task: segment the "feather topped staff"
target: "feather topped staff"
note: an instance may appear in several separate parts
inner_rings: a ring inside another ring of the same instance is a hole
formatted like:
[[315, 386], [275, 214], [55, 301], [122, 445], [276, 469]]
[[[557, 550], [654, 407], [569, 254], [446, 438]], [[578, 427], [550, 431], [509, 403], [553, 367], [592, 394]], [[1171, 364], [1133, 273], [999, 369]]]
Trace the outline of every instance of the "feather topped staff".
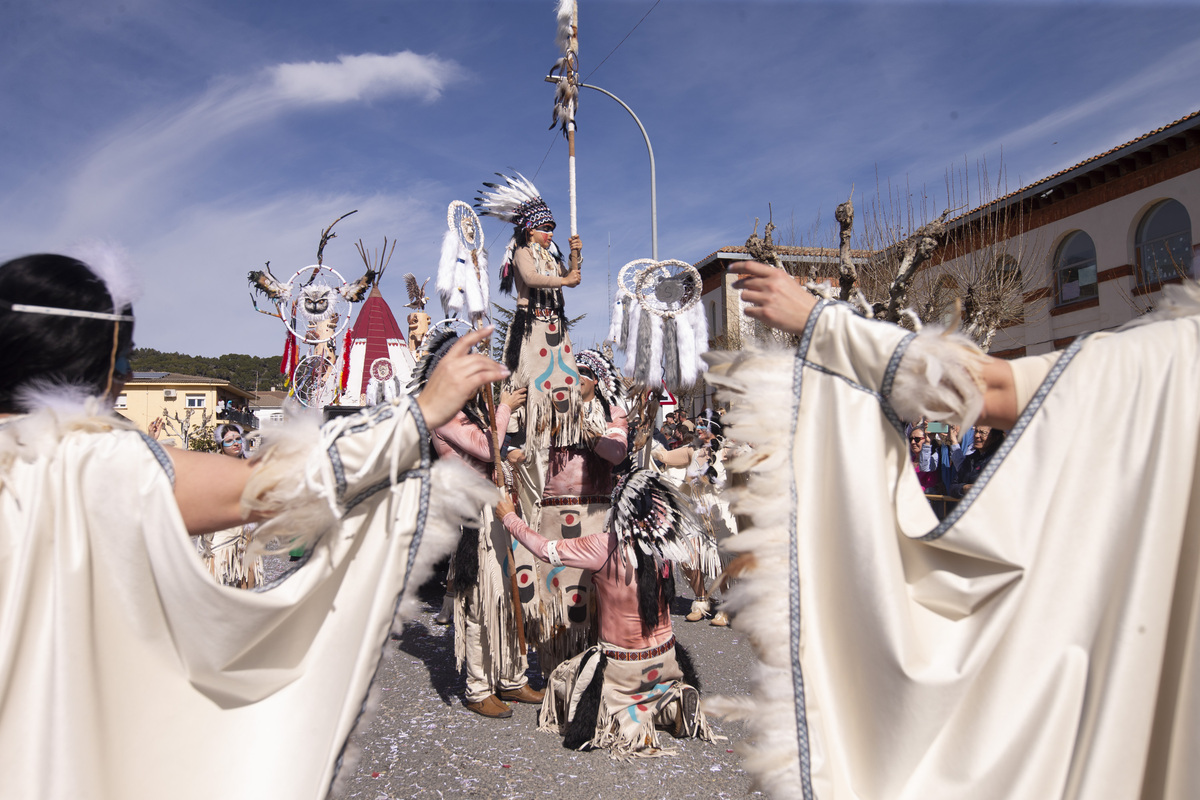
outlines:
[[578, 13], [577, 0], [558, 0], [556, 43], [563, 54], [550, 70], [552, 76], [557, 75], [552, 127], [560, 124], [568, 141], [569, 163], [570, 236], [578, 235], [577, 219], [575, 149], [575, 115], [577, 107], [579, 90], [578, 57]]

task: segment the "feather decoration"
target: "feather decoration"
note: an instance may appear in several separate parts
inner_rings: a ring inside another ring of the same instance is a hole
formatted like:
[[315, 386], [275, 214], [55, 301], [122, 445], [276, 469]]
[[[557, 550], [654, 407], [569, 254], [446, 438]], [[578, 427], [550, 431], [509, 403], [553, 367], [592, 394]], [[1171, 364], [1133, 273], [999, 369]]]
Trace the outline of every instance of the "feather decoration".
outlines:
[[556, 13], [557, 19], [557, 25], [555, 43], [560, 52], [567, 54], [571, 46], [571, 42], [575, 35], [575, 25], [577, 9], [576, 0], [559, 0]]
[[435, 287], [441, 299], [444, 316], [449, 317], [455, 316], [463, 307], [465, 292], [461, 281], [462, 277], [460, 251], [461, 247], [457, 232], [451, 229], [444, 233]]
[[[696, 352], [697, 346], [695, 331], [696, 318], [693, 312], [698, 307], [702, 309], [702, 305], [698, 303], [693, 308], [686, 311], [679, 317], [678, 324], [680, 329], [677, 341], [678, 362], [680, 370], [680, 386], [691, 386], [695, 384], [702, 365]], [[705, 321], [701, 316], [701, 325]]]
[[480, 213], [498, 218], [505, 222], [517, 224], [521, 221], [526, 204], [543, 201], [535, 185], [517, 171], [511, 176], [494, 173], [504, 181], [503, 185], [487, 182], [483, 184], [489, 191], [480, 191], [481, 196], [475, 198], [475, 207]]
[[678, 342], [679, 338], [678, 323], [675, 316], [669, 316], [662, 323], [663, 337], [662, 341], [663, 359], [663, 380], [670, 386], [681, 386], [680, 354]]
[[701, 535], [701, 525], [694, 512], [666, 477], [652, 470], [642, 469], [631, 472], [619, 481], [613, 493], [613, 501], [605, 525], [616, 534], [619, 547], [630, 563], [636, 563], [634, 550], [653, 556], [658, 564], [669, 560], [687, 564], [692, 556], [688, 540]]
[[115, 313], [119, 313], [127, 306], [131, 305], [140, 295], [139, 283], [130, 267], [130, 260], [126, 251], [115, 243], [98, 240], [87, 240], [72, 247], [66, 254], [85, 263], [94, 274], [103, 282], [113, 302]]
[[652, 339], [655, 327], [651, 319], [646, 319], [649, 315], [638, 307], [638, 324], [636, 330], [636, 344], [633, 353], [633, 360], [632, 369], [635, 381], [639, 384], [645, 386], [652, 385], [652, 374], [654, 365], [652, 347]]

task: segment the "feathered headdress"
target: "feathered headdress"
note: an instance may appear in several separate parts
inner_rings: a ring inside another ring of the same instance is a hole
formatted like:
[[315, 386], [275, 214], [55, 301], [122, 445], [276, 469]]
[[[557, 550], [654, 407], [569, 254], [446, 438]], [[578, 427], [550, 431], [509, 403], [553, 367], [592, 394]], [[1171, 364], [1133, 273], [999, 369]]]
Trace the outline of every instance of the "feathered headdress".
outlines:
[[[481, 196], [476, 198], [475, 207], [480, 214], [496, 217], [525, 231], [547, 224], [554, 226], [554, 218], [535, 186], [519, 172], [511, 176], [495, 173], [506, 182], [503, 186], [488, 182], [483, 184], [486, 189], [480, 192]], [[512, 261], [516, 240], [515, 235], [507, 244], [501, 266], [500, 275], [502, 292], [510, 292], [512, 287]], [[552, 243], [550, 251], [558, 260], [562, 260], [561, 251]]]
[[[452, 326], [445, 326], [432, 331], [425, 339], [417, 356], [417, 361], [407, 388], [410, 394], [419, 395], [424, 389], [437, 366], [449, 350], [459, 340], [459, 334]], [[478, 392], [462, 409], [472, 423], [485, 430], [489, 429], [482, 411]]]
[[607, 403], [611, 404], [624, 397], [624, 390], [620, 378], [620, 372], [613, 362], [600, 351], [593, 349], [588, 349], [575, 354], [577, 365], [589, 369], [597, 381], [597, 391]]
[[500, 173], [494, 173], [505, 181], [504, 186], [486, 181], [483, 185], [488, 189], [480, 192], [482, 196], [476, 198], [475, 208], [482, 214], [493, 216], [527, 230], [546, 224], [555, 224], [551, 213], [536, 187], [520, 173], [516, 172], [513, 176], [507, 176]]
[[636, 563], [635, 550], [654, 557], [657, 563], [665, 560], [688, 562], [691, 556], [688, 540], [702, 535], [702, 528], [693, 510], [668, 480], [658, 473], [647, 469], [636, 470], [621, 478], [613, 492], [612, 503], [605, 526], [615, 532], [624, 556], [632, 563]]

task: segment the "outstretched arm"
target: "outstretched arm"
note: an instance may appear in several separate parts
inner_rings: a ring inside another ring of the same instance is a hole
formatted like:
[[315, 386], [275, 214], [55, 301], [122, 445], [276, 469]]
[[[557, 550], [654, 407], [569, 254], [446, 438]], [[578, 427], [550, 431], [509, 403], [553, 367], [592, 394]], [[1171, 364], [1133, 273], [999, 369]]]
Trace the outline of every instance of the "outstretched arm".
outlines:
[[[733, 283], [733, 288], [742, 291], [742, 299], [747, 305], [745, 314], [777, 329], [798, 335], [803, 332], [810, 314], [817, 304], [817, 298], [797, 281], [779, 269], [755, 261], [745, 261], [730, 265], [730, 271], [743, 276]], [[984, 408], [979, 423], [1007, 430], [1014, 425], [1019, 413], [1012, 369], [1006, 361], [986, 356], [983, 369], [984, 389]]]
[[[194, 535], [218, 531], [245, 523], [240, 502], [257, 462], [168, 448], [175, 470], [175, 498], [189, 534]], [[481, 386], [508, 377], [509, 371], [486, 356], [470, 352], [473, 346], [491, 334], [492, 328], [488, 327], [465, 335], [450, 349], [434, 371], [417, 401], [428, 428], [433, 429], [446, 424]], [[263, 518], [252, 515], [248, 521], [258, 521]]]
[[609, 534], [594, 534], [574, 539], [555, 541], [547, 540], [527, 525], [515, 512], [515, 507], [511, 500], [503, 499], [495, 508], [496, 515], [501, 518], [508, 531], [540, 560], [559, 566], [565, 566], [595, 571], [601, 569], [607, 561], [612, 549]]

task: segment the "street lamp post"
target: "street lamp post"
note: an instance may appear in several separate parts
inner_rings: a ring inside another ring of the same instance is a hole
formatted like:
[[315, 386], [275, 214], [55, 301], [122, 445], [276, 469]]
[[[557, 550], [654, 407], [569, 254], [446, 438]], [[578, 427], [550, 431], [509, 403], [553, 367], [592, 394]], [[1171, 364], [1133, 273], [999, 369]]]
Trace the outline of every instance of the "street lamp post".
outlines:
[[[580, 87], [598, 91], [616, 101], [628, 112], [640, 129], [646, 144], [650, 162], [651, 206], [651, 221], [652, 259], [658, 261], [657, 222], [656, 170], [653, 150], [646, 129], [631, 108], [618, 97], [610, 92], [598, 86], [581, 83]], [[562, 80], [562, 76], [546, 76], [546, 82], [556, 83]]]

